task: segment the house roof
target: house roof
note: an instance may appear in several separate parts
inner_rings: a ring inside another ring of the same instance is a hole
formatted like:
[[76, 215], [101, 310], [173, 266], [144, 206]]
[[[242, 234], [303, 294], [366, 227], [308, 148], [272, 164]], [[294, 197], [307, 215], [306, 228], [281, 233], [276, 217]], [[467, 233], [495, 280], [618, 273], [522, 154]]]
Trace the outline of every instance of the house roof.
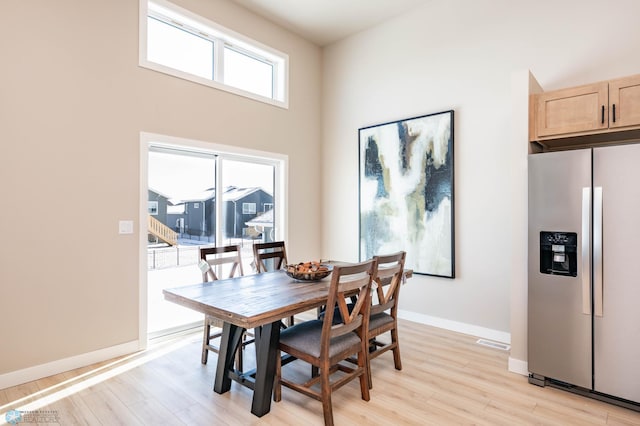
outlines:
[[[240, 188], [234, 186], [230, 186], [225, 188], [223, 195], [223, 201], [237, 201], [257, 191], [262, 189], [258, 187]], [[174, 198], [169, 199], [169, 202], [174, 205], [182, 204], [188, 202], [199, 202], [211, 200], [215, 198], [215, 188], [209, 188], [184, 199]]]
[[158, 195], [163, 197], [167, 199], [170, 199], [170, 196], [164, 193], [153, 188], [149, 187], [148, 190], [151, 192], [158, 194]]
[[174, 205], [183, 204], [189, 202], [198, 202], [210, 200], [215, 198], [215, 188], [209, 188], [198, 193], [192, 195], [187, 198], [173, 198], [169, 199], [169, 202]]
[[176, 205], [167, 205], [167, 214], [184, 214], [185, 212], [185, 205], [186, 204], [183, 203]]
[[234, 186], [230, 186], [225, 189], [223, 196], [223, 201], [236, 201], [241, 199], [261, 189], [257, 187], [243, 188], [239, 188]]
[[246, 223], [246, 225], [250, 226], [273, 227], [273, 209], [271, 209], [259, 215], [254, 218]]

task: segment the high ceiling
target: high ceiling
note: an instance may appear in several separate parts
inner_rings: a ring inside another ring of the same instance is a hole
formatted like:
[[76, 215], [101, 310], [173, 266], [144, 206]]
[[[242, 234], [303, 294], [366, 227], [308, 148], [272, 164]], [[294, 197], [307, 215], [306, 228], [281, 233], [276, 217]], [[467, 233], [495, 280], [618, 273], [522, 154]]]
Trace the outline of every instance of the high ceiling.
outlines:
[[233, 0], [233, 1], [279, 25], [321, 46], [327, 45], [353, 34], [378, 24], [388, 19], [404, 13], [431, 0]]

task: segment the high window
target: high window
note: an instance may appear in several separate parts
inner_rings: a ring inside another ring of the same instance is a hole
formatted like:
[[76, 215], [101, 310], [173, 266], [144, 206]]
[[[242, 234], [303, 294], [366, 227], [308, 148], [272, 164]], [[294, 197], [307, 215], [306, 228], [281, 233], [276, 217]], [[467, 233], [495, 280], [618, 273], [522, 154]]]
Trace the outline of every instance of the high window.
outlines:
[[288, 107], [288, 56], [285, 54], [226, 28], [178, 6], [163, 0], [140, 0], [140, 65], [164, 73], [286, 108]]

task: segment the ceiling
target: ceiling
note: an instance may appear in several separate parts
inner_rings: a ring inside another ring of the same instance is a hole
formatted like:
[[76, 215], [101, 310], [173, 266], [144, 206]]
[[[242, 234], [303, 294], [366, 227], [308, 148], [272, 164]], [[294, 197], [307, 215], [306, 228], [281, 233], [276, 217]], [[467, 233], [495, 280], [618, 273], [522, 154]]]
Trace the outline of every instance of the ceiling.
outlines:
[[386, 20], [404, 13], [431, 0], [232, 0], [248, 9], [320, 46], [325, 46], [351, 35], [376, 25]]

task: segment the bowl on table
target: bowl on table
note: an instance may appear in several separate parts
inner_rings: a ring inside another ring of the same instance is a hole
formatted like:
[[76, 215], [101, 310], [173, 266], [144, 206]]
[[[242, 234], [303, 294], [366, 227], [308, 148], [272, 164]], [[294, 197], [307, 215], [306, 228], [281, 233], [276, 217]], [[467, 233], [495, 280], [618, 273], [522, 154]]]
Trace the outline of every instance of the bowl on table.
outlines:
[[332, 265], [322, 264], [318, 262], [302, 262], [297, 264], [290, 264], [286, 266], [285, 271], [288, 276], [296, 280], [303, 281], [318, 281], [330, 275], [332, 271]]

